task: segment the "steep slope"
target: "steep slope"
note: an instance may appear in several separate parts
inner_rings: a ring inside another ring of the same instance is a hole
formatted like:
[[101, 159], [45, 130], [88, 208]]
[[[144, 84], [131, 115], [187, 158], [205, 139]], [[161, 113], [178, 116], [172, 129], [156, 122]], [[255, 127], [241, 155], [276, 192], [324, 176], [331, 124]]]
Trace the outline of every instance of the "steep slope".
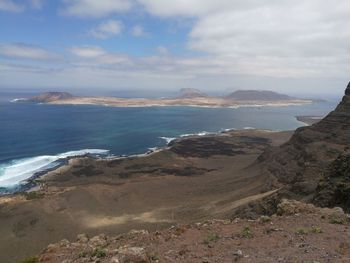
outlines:
[[285, 185], [286, 192], [292, 197], [297, 198], [302, 198], [308, 201], [314, 200], [317, 186], [332, 162], [337, 159], [340, 155], [346, 152], [350, 146], [350, 82], [346, 90], [343, 98], [335, 110], [330, 113], [321, 121], [309, 127], [299, 128], [288, 142], [277, 148], [267, 151], [258, 158], [263, 167], [263, 172], [269, 174], [277, 180], [277, 184], [281, 184]]
[[287, 95], [286, 95], [271, 91], [261, 90], [238, 90], [226, 96], [225, 98], [230, 99], [248, 101], [248, 100], [253, 101], [251, 100], [262, 101], [268, 101], [285, 100], [289, 100], [296, 99]]

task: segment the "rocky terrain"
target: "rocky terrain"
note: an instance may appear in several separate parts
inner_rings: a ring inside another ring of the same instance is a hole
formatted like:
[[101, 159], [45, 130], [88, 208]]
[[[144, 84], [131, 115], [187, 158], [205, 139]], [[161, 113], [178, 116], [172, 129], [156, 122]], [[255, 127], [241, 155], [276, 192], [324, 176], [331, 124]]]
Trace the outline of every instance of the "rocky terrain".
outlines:
[[183, 225], [174, 225], [162, 231], [150, 232], [146, 230], [132, 230], [127, 233], [112, 237], [101, 234], [90, 238], [85, 234], [79, 234], [75, 240], [69, 241], [65, 239], [55, 244], [48, 245], [37, 257], [31, 258], [32, 262], [60, 263], [65, 262], [77, 263], [90, 262], [133, 263], [162, 262], [186, 262], [190, 263], [219, 262], [350, 262], [350, 254], [349, 217], [340, 208], [328, 209], [322, 209], [295, 201], [283, 200], [278, 206], [277, 215], [269, 216], [262, 216], [256, 220], [250, 220], [235, 218], [223, 220], [213, 220]]
[[[327, 200], [320, 201], [320, 190], [324, 193], [328, 191], [332, 192], [331, 188], [337, 183], [333, 179], [341, 177], [342, 179], [339, 184], [346, 182], [347, 175], [346, 162], [347, 158], [342, 156], [348, 152], [350, 144], [350, 83], [346, 90], [343, 98], [335, 110], [330, 113], [323, 119], [309, 127], [304, 127], [297, 129], [290, 140], [286, 143], [278, 147], [269, 150], [259, 157], [259, 162], [263, 167], [263, 171], [272, 177], [277, 179], [276, 187], [284, 186], [284, 196], [286, 196], [325, 205], [339, 203], [346, 211], [350, 211], [348, 204], [342, 201]], [[329, 198], [336, 198], [329, 195]], [[330, 188], [326, 189], [328, 185]]]

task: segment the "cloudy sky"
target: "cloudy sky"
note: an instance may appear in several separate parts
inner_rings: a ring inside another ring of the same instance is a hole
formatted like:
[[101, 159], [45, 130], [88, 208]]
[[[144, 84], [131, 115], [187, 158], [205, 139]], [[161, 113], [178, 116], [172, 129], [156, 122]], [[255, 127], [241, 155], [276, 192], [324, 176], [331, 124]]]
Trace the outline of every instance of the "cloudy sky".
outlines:
[[267, 89], [281, 91], [292, 94], [341, 94], [350, 78], [350, 0], [344, 0], [175, 0], [0, 0], [0, 89], [21, 88], [66, 89], [73, 90], [95, 89], [97, 93], [106, 90], [176, 90], [187, 86], [213, 92], [223, 92], [238, 89]]

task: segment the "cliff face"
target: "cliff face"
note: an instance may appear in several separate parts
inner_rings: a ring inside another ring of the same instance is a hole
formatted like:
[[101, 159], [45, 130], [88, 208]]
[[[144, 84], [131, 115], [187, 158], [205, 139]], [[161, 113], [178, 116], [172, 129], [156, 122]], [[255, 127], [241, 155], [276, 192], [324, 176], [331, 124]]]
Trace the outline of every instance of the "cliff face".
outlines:
[[325, 172], [329, 170], [329, 165], [350, 148], [350, 82], [342, 100], [337, 107], [322, 120], [314, 125], [297, 129], [290, 141], [276, 149], [273, 149], [260, 156], [258, 160], [263, 165], [263, 172], [269, 174], [278, 181], [278, 184], [283, 184], [289, 195], [295, 198], [302, 198], [308, 201], [314, 200], [316, 189], [320, 181], [324, 176]]

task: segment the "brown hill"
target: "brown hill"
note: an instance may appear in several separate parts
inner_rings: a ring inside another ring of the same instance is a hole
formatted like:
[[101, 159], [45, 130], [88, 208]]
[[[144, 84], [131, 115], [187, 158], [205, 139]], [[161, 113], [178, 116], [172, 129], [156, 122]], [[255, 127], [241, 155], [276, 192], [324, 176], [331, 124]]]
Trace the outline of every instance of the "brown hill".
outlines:
[[74, 96], [71, 94], [67, 92], [47, 92], [31, 98], [30, 97], [29, 101], [37, 103], [46, 103], [54, 101], [69, 99], [73, 98]]
[[286, 95], [271, 91], [261, 90], [238, 90], [226, 96], [227, 99], [241, 100], [246, 101], [250, 101], [254, 100], [259, 101], [274, 101], [279, 100], [277, 101], [284, 100], [291, 100], [296, 99], [287, 95]]
[[197, 89], [189, 88], [184, 88], [180, 90], [180, 98], [197, 98], [208, 97], [208, 95], [201, 91]]

